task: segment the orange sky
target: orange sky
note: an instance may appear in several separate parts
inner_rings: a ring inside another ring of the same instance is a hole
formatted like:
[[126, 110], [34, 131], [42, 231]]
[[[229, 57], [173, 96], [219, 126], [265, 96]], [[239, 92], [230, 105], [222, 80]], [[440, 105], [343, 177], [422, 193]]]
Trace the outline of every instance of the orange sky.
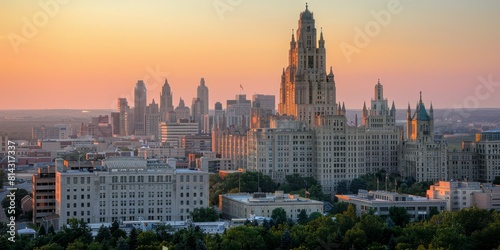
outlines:
[[[148, 90], [148, 103], [154, 98], [158, 101], [164, 76], [168, 78], [173, 91], [175, 107], [181, 97], [190, 105], [200, 79], [204, 77], [210, 92], [210, 109], [217, 100], [223, 103], [240, 93], [240, 83], [249, 99], [255, 93], [276, 95], [277, 103], [281, 70], [287, 65], [289, 45], [292, 29], [297, 29], [298, 14], [305, 9], [305, 1], [221, 0], [165, 1], [147, 0], [92, 0], [86, 1], [64, 0], [17, 1], [0, 0], [0, 109], [41, 109], [64, 108], [87, 109], [115, 109], [117, 97], [126, 97], [133, 104], [133, 88], [138, 79], [144, 79]], [[380, 30], [373, 30], [368, 42], [348, 59], [340, 49], [347, 44], [355, 46], [356, 27], [363, 31], [377, 20], [370, 12], [389, 11], [389, 5], [400, 1], [309, 1], [309, 8], [314, 14], [318, 31], [322, 27], [326, 43], [328, 67], [333, 66], [337, 89], [337, 100], [344, 101], [347, 109], [358, 109], [372, 97], [374, 85], [380, 77], [388, 101], [395, 100], [396, 108], [405, 108], [410, 101], [414, 107], [419, 91], [423, 91], [424, 101], [433, 103], [435, 109], [459, 106], [500, 108], [500, 34], [498, 13], [500, 1], [482, 1], [480, 5], [470, 1], [450, 1], [401, 1], [398, 13], [391, 13], [391, 19], [386, 26], [378, 24]], [[477, 77], [493, 79], [486, 88]]]

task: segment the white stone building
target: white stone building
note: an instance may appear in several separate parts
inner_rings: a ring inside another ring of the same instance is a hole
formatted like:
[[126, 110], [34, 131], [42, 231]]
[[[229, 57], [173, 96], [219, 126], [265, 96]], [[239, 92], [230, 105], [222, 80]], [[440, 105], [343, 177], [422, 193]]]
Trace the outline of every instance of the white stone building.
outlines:
[[209, 206], [209, 196], [208, 189], [209, 179], [208, 172], [179, 169], [175, 169], [175, 160], [169, 160], [168, 164], [148, 161], [143, 159], [130, 157], [131, 158], [110, 158], [103, 161], [103, 171], [93, 171], [95, 172], [65, 170], [58, 168], [56, 175], [56, 212], [59, 216], [59, 227], [67, 223], [70, 218], [77, 218], [89, 223], [120, 222], [127, 221], [150, 220], [168, 221], [175, 220], [186, 220], [190, 218], [190, 213], [196, 208]]

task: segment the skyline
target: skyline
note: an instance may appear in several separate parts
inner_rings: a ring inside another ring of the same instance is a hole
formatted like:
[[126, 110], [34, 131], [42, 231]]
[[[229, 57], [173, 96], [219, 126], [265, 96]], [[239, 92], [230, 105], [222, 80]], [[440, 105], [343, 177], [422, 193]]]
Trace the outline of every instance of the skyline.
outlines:
[[[202, 76], [210, 92], [210, 110], [216, 101], [222, 103], [238, 94], [273, 94], [279, 103], [279, 85], [282, 68], [287, 66], [289, 45], [292, 29], [296, 31], [299, 15], [305, 8], [305, 1], [290, 2], [286, 1], [196, 1], [197, 5], [179, 1], [170, 2], [150, 1], [93, 1], [85, 2], [48, 0], [37, 2], [0, 2], [3, 11], [0, 24], [0, 51], [5, 57], [1, 64], [2, 87], [3, 97], [0, 101], [0, 109], [55, 109], [59, 108], [90, 109], [116, 109], [116, 99], [124, 97], [133, 104], [133, 90], [137, 80], [145, 80], [149, 104], [154, 97], [157, 104], [165, 76], [172, 89], [174, 107], [181, 97], [189, 106]], [[347, 109], [359, 109], [373, 97], [373, 87], [379, 78], [383, 85], [386, 98], [400, 109], [415, 105], [422, 90], [424, 102], [433, 104], [434, 108], [452, 108], [457, 105], [484, 108], [500, 108], [500, 81], [498, 69], [500, 58], [495, 47], [500, 41], [500, 30], [494, 28], [499, 18], [494, 16], [500, 2], [488, 1], [479, 6], [462, 0], [460, 4], [450, 1], [428, 3], [399, 1], [375, 2], [330, 2], [308, 1], [310, 11], [313, 12], [318, 32], [323, 31], [326, 50], [326, 68], [333, 67], [337, 90], [337, 101], [345, 102]], [[375, 22], [379, 25], [364, 44], [354, 42], [357, 28], [364, 30]], [[392, 14], [386, 23], [379, 23], [376, 17], [382, 10]], [[36, 27], [32, 37], [24, 37], [26, 21]], [[341, 50], [353, 45], [358, 52], [347, 55]], [[21, 43], [16, 46], [11, 43], [15, 35], [22, 36]], [[52, 3], [51, 7], [44, 7], [39, 3]], [[397, 11], [390, 13], [388, 3]]]

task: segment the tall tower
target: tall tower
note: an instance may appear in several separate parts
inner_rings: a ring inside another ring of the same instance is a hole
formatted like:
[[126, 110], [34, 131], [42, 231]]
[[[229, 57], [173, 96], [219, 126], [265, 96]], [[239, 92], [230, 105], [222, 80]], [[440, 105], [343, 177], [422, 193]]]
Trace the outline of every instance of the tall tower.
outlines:
[[395, 106], [393, 101], [390, 110], [389, 108], [387, 99], [384, 99], [383, 90], [383, 85], [381, 84], [379, 79], [374, 89], [374, 97], [371, 101], [370, 109], [367, 109], [366, 104], [364, 104], [362, 114], [362, 125], [368, 128], [374, 128], [391, 127], [395, 126], [395, 119], [396, 111]]
[[130, 107], [128, 105], [127, 99], [125, 98], [119, 98], [117, 103], [119, 116], [119, 135], [124, 136], [128, 135], [129, 128], [128, 127], [129, 119], [130, 119], [129, 115], [129, 111]]
[[208, 88], [205, 84], [205, 82], [204, 78], [201, 78], [200, 83], [200, 84], [197, 88], [197, 98], [199, 98], [201, 100], [202, 104], [201, 115], [202, 117], [207, 114], [208, 114], [209, 100], [209, 92]]
[[149, 136], [155, 140], [159, 140], [160, 138], [159, 129], [160, 121], [160, 117], [159, 108], [157, 102], [156, 104], [154, 99], [153, 99], [151, 104], [148, 105], [146, 109], [145, 118], [145, 135]]
[[146, 87], [143, 81], [139, 80], [136, 85], [134, 91], [134, 121], [135, 135], [145, 135], [145, 119], [147, 95]]
[[162, 88], [162, 91], [160, 95], [160, 117], [161, 121], [168, 121], [168, 114], [174, 110], [172, 102], [172, 93], [167, 79], [165, 79], [165, 82]]
[[420, 98], [417, 104], [415, 112], [412, 116], [411, 111], [409, 104], [408, 106], [407, 117], [407, 131], [406, 135], [408, 141], [416, 141], [424, 143], [432, 143], [434, 140], [434, 131], [433, 110], [432, 103], [430, 106], [430, 113], [427, 113], [427, 111], [422, 100], [422, 92], [420, 92]]
[[278, 109], [281, 115], [290, 115], [310, 126], [316, 126], [316, 118], [326, 115], [336, 115], [337, 111], [336, 98], [336, 91], [333, 72], [331, 66], [329, 74], [326, 71], [326, 57], [325, 42], [323, 38], [323, 34], [321, 31], [319, 40], [316, 40], [317, 34], [313, 13], [309, 11], [306, 3], [306, 10], [300, 14], [296, 33], [297, 41], [292, 31], [289, 53], [289, 65], [282, 71], [280, 90], [280, 101]]

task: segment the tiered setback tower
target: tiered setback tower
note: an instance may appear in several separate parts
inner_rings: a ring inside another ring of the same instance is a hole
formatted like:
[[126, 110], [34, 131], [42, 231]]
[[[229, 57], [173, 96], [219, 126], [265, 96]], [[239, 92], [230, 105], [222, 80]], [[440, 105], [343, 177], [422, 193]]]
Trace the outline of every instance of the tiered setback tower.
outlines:
[[307, 127], [314, 127], [316, 124], [316, 118], [323, 115], [335, 115], [337, 111], [336, 98], [336, 91], [333, 72], [331, 66], [329, 74], [326, 73], [326, 57], [325, 42], [321, 31], [320, 38], [316, 43], [316, 34], [315, 21], [313, 17], [313, 13], [309, 11], [307, 5], [305, 11], [301, 13], [298, 23], [298, 28], [296, 33], [297, 42], [293, 33], [290, 44], [289, 57], [289, 65], [282, 73], [280, 88], [280, 101], [278, 109], [281, 115], [292, 115], [297, 119], [304, 122]]

